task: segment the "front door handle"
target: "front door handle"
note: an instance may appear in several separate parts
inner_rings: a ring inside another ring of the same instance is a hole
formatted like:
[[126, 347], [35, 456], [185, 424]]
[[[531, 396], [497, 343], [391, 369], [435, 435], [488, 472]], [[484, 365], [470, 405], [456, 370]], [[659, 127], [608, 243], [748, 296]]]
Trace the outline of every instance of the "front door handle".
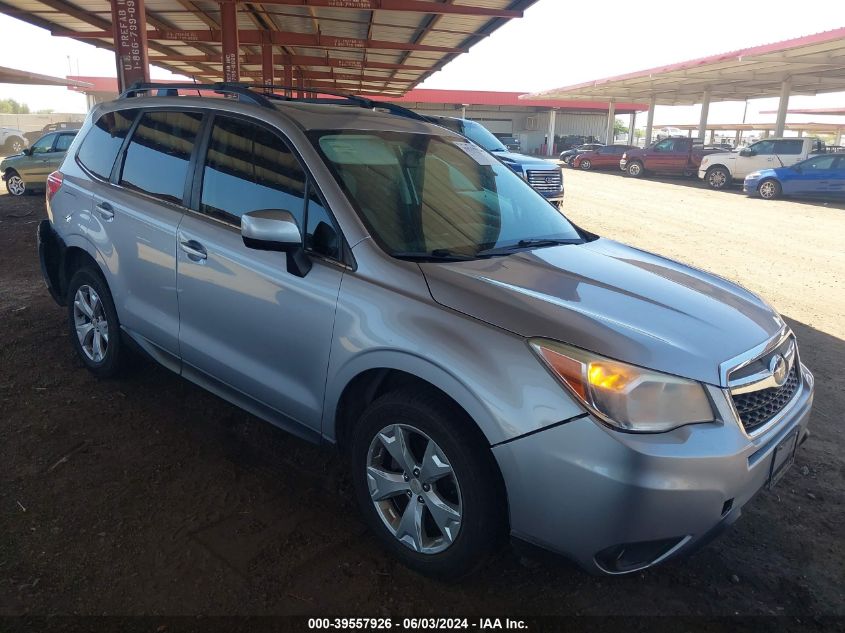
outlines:
[[184, 239], [180, 237], [179, 244], [180, 242], [180, 247], [188, 256], [191, 260], [199, 262], [207, 259], [207, 252], [204, 246], [195, 240]]
[[99, 202], [95, 207], [96, 212], [105, 220], [111, 222], [114, 218], [114, 211], [111, 205], [107, 202]]

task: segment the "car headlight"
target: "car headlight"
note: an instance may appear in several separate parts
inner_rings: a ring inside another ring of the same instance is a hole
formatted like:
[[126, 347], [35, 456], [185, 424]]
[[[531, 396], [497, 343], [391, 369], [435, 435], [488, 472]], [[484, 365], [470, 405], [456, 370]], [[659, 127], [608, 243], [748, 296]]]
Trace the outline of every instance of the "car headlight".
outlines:
[[752, 180], [757, 179], [761, 176], [761, 172], [760, 171], [756, 171], [748, 174], [745, 179], [748, 180]]
[[708, 164], [709, 162], [709, 158], [705, 157], [704, 157], [701, 162], [701, 166], [704, 166]]
[[617, 361], [561, 343], [546, 339], [532, 339], [529, 344], [537, 356], [571, 393], [592, 413], [608, 426], [622, 431], [651, 433], [664, 432], [689, 424], [712, 422], [717, 418], [711, 402], [701, 383]]
[[623, 153], [622, 158], [623, 159], [627, 159], [627, 153]]

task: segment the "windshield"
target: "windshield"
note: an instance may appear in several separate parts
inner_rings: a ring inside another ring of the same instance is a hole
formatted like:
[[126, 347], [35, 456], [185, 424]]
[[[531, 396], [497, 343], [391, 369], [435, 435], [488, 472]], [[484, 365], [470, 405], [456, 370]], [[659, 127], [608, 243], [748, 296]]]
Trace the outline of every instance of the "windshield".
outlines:
[[478, 145], [491, 152], [496, 152], [500, 151], [504, 152], [508, 151], [501, 141], [497, 138], [486, 128], [482, 125], [474, 121], [468, 120], [464, 120], [464, 135]]
[[385, 251], [394, 256], [422, 254], [474, 257], [486, 250], [520, 246], [536, 240], [581, 241], [581, 237], [572, 224], [538, 193], [492, 156], [468, 141], [419, 134], [375, 131], [313, 131], [310, 136], [374, 238]]

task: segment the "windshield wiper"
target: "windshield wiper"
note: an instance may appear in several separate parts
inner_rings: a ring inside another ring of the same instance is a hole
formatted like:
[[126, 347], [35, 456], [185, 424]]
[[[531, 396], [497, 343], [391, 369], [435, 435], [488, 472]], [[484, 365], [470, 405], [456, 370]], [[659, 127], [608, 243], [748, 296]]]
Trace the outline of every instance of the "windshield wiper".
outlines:
[[395, 258], [414, 261], [439, 261], [443, 262], [458, 261], [468, 261], [476, 259], [476, 255], [466, 255], [455, 253], [447, 249], [437, 249], [427, 252], [399, 252], [390, 254]]
[[537, 238], [535, 239], [525, 239], [513, 244], [479, 251], [477, 255], [481, 257], [512, 253], [520, 250], [524, 250], [549, 247], [561, 245], [578, 244], [583, 243], [583, 240], [579, 238]]

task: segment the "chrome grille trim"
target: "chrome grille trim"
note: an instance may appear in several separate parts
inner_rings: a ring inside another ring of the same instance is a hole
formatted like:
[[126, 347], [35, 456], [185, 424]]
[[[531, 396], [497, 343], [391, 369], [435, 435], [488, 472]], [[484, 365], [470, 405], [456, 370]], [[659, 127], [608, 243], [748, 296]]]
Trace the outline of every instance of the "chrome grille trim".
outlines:
[[559, 168], [544, 170], [527, 170], [526, 175], [527, 182], [539, 191], [546, 193], [554, 193], [559, 192], [562, 188], [563, 182], [562, 173]]
[[[720, 367], [727, 385], [725, 393], [729, 400], [737, 422], [749, 438], [760, 435], [777, 422], [802, 391], [802, 382], [803, 378], [797, 344], [791, 331], [785, 325], [776, 337], [731, 361], [734, 365], [727, 370], [724, 363]], [[786, 379], [782, 384], [778, 385], [769, 368], [770, 360], [779, 353], [787, 362]]]

